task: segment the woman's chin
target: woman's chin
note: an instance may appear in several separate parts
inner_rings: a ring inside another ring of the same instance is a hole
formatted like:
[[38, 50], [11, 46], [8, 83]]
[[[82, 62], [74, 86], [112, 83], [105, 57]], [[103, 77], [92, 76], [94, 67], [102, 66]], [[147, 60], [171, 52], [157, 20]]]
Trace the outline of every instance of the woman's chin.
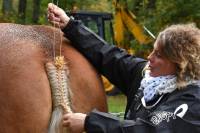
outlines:
[[156, 74], [155, 70], [150, 67], [147, 69], [147, 71], [151, 77], [157, 77], [161, 75], [157, 73]]
[[152, 77], [158, 77], [159, 75], [155, 73], [150, 70], [149, 75]]

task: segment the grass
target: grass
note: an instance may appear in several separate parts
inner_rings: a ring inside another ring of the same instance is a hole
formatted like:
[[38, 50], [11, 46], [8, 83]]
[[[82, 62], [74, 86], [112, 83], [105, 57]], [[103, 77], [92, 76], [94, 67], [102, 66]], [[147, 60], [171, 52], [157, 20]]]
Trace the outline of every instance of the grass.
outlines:
[[110, 113], [116, 114], [118, 116], [123, 117], [120, 115], [123, 115], [124, 110], [125, 112], [126, 101], [126, 97], [123, 95], [117, 95], [115, 96], [107, 96], [108, 104], [108, 108]]

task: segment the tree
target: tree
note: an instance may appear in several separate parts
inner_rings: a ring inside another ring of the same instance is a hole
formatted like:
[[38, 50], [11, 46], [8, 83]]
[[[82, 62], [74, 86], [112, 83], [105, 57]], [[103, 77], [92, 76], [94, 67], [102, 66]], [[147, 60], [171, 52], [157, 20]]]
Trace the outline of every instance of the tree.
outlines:
[[19, 0], [18, 10], [19, 22], [20, 23], [24, 24], [25, 23], [26, 15], [26, 10], [27, 0]]
[[183, 23], [196, 23], [199, 28], [200, 26], [200, 4], [199, 0], [117, 0], [124, 3], [127, 2], [128, 7], [136, 16], [139, 23], [144, 26], [148, 28], [152, 33], [156, 34], [165, 27], [172, 24]]
[[10, 14], [11, 13], [13, 9], [12, 4], [12, 0], [3, 0], [2, 9], [3, 14], [6, 15]]
[[40, 6], [41, 0], [33, 0], [33, 12], [32, 19], [33, 23], [38, 23], [38, 21], [40, 14]]

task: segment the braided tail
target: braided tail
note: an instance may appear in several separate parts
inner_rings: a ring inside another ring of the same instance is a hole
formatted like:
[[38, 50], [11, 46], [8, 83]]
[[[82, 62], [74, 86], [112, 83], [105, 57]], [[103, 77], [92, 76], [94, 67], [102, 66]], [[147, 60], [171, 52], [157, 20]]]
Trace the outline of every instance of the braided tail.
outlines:
[[46, 69], [48, 77], [50, 83], [51, 89], [53, 108], [53, 112], [51, 117], [51, 121], [49, 126], [48, 133], [63, 133], [64, 130], [62, 124], [62, 119], [63, 113], [70, 113], [72, 112], [71, 105], [70, 107], [71, 103], [70, 99], [71, 94], [69, 86], [69, 78], [68, 80], [69, 71], [64, 61], [64, 57], [62, 56], [58, 56], [57, 58], [56, 56], [55, 62], [50, 62], [46, 63]]

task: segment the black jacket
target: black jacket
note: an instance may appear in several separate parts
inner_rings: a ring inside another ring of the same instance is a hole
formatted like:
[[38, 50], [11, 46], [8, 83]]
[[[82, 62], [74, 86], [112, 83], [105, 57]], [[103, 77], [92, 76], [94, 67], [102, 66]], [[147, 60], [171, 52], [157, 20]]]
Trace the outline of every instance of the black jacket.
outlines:
[[100, 112], [95, 110], [90, 113], [86, 118], [85, 123], [85, 128], [86, 132], [91, 133], [159, 133], [200, 133], [200, 85], [194, 84], [188, 86], [182, 90], [179, 91], [177, 90], [169, 94], [162, 95], [156, 100], [146, 105], [140, 101], [142, 101], [143, 93], [138, 89], [142, 78], [142, 70], [146, 64], [146, 60], [130, 55], [124, 50], [108, 44], [94, 33], [91, 31], [80, 22], [71, 19], [68, 24], [63, 30], [65, 35], [73, 44], [95, 67], [99, 72], [105, 76], [114, 84], [120, 88], [123, 93], [127, 96], [127, 105], [125, 113], [125, 120], [121, 120], [107, 113]]

